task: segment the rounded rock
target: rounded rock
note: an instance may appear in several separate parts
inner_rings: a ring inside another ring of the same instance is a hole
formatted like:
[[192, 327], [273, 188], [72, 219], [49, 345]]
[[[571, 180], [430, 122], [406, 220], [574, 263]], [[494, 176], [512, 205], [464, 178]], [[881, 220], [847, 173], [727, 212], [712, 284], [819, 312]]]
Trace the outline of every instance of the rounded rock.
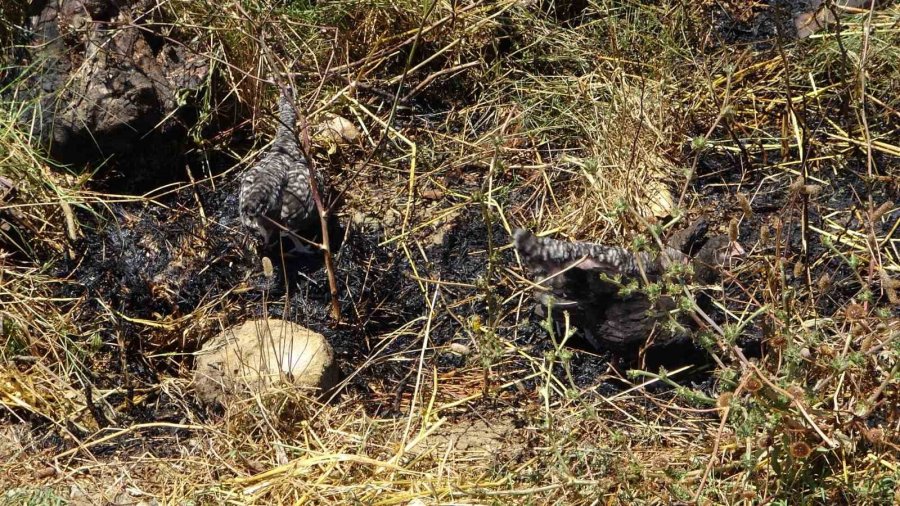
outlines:
[[304, 389], [320, 394], [325, 394], [334, 388], [339, 380], [339, 373], [331, 347], [324, 336], [294, 323], [275, 319], [249, 320], [241, 325], [231, 328], [206, 342], [197, 354], [193, 383], [196, 395], [202, 403], [224, 405], [233, 399], [280, 390], [289, 387]]

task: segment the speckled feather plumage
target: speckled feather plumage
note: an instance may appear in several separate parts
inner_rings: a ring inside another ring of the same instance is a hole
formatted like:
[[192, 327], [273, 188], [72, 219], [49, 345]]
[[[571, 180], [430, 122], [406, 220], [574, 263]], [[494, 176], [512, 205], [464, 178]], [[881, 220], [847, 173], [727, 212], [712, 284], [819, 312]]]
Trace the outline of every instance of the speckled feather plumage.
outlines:
[[274, 139], [260, 160], [244, 174], [241, 181], [240, 198], [240, 215], [242, 223], [261, 241], [264, 248], [272, 247], [281, 236], [290, 239], [296, 249], [306, 251], [310, 249], [295, 237], [302, 236], [317, 223], [317, 213], [310, 186], [310, 173], [294, 133], [296, 115], [292, 102], [292, 93], [288, 90], [283, 90], [279, 99], [279, 125]]
[[[630, 291], [623, 295], [622, 287], [636, 281], [640, 286], [657, 281], [672, 263], [690, 264], [693, 268], [695, 282], [705, 284], [713, 283], [721, 272], [721, 268], [731, 253], [731, 244], [727, 237], [719, 236], [703, 241], [707, 230], [706, 223], [701, 220], [671, 237], [662, 254], [645, 252], [635, 253], [620, 247], [580, 242], [567, 242], [537, 237], [527, 230], [517, 230], [514, 237], [517, 251], [537, 282], [541, 283], [548, 290], [535, 292], [542, 312], [549, 306], [556, 317], [560, 317], [563, 310], [569, 313], [572, 325], [581, 329], [589, 342], [596, 348], [620, 348], [632, 343], [645, 342], [651, 335], [662, 335], [660, 323], [675, 309], [675, 302], [669, 297], [659, 297], [654, 303], [642, 290]], [[684, 334], [668, 332], [668, 339]]]
[[578, 262], [574, 267], [585, 269], [592, 269], [610, 276], [637, 277], [642, 271], [649, 276], [660, 275], [668, 261], [683, 261], [688, 257], [681, 252], [669, 247], [665, 248], [668, 258], [662, 255], [653, 255], [647, 252], [633, 253], [620, 247], [581, 242], [567, 242], [546, 238], [540, 238], [525, 230], [520, 229], [515, 232], [516, 247], [528, 265], [534, 270], [549, 275], [571, 264]]

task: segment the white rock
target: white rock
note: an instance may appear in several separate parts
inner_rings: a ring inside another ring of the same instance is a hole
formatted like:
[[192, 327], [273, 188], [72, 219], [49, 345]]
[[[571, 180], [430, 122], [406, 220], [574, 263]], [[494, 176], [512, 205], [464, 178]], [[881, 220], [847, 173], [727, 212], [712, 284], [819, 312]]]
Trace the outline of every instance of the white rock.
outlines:
[[345, 145], [355, 143], [361, 134], [353, 122], [343, 117], [332, 114], [327, 114], [323, 123], [318, 126], [316, 135], [314, 136], [317, 141], [327, 145]]
[[470, 349], [466, 344], [454, 342], [449, 345], [449, 350], [454, 353], [464, 356], [470, 355], [471, 351]]
[[675, 205], [675, 200], [666, 184], [658, 180], [648, 181], [644, 193], [646, 200], [645, 204], [649, 212], [655, 217], [660, 219], [672, 215]]
[[205, 343], [197, 355], [194, 377], [194, 389], [199, 399], [204, 403], [225, 405], [230, 399], [260, 394], [287, 386], [306, 389], [320, 393], [329, 391], [338, 383], [339, 371], [334, 361], [332, 348], [322, 335], [296, 324], [275, 319], [249, 320], [241, 325], [227, 330]]

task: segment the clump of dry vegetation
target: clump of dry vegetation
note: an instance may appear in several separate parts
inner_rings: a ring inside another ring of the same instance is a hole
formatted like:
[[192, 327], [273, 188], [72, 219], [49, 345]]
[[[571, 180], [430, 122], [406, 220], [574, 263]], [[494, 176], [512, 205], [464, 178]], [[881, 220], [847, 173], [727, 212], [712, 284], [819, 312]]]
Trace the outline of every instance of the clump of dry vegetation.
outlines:
[[[0, 405], [0, 502], [57, 505], [78, 500], [261, 504], [674, 504], [896, 504], [900, 499], [900, 302], [900, 279], [899, 6], [845, 13], [836, 29], [797, 42], [788, 31], [790, 2], [552, 2], [506, 0], [499, 2], [217, 2], [176, 0], [151, 7], [152, 30], [202, 49], [213, 75], [191, 149], [192, 179], [137, 198], [99, 190], [93, 175], [58, 167], [38, 152], [19, 123], [24, 105], [5, 97], [0, 112]], [[653, 234], [700, 216], [740, 241], [748, 253], [712, 294], [716, 310], [688, 354], [661, 361], [650, 349], [628, 359], [586, 350], [574, 334], [556, 335], [530, 314], [531, 285], [509, 246], [511, 229], [520, 226], [559, 237], [647, 248]], [[344, 321], [330, 318], [326, 277], [320, 269], [294, 287], [256, 292], [259, 266], [246, 258], [234, 217], [235, 174], [252, 162], [275, 123], [271, 115], [277, 83], [292, 83], [308, 121], [314, 160], [342, 201], [333, 210], [349, 231], [335, 261]], [[258, 314], [286, 317], [320, 331], [332, 341], [348, 381], [327, 403], [286, 391], [276, 399], [256, 398], [214, 414], [195, 404], [190, 385], [191, 354], [199, 342], [236, 321]], [[347, 119], [361, 135], [351, 144], [328, 146], [315, 133], [329, 114]]]

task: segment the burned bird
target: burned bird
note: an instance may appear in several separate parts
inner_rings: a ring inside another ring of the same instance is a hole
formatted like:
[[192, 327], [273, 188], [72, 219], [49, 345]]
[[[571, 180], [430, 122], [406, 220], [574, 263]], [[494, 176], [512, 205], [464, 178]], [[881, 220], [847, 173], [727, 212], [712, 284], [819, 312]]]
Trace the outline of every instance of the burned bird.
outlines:
[[581, 330], [585, 339], [596, 349], [622, 350], [635, 345], [641, 345], [653, 338], [655, 342], [668, 342], [687, 335], [690, 322], [680, 315], [673, 294], [659, 293], [651, 296], [649, 286], [657, 283], [670, 285], [680, 280], [705, 285], [713, 283], [720, 277], [723, 267], [732, 257], [744, 253], [739, 245], [723, 235], [706, 239], [707, 225], [702, 220], [672, 236], [660, 253], [635, 252], [619, 247], [590, 243], [561, 241], [537, 237], [529, 231], [520, 229], [515, 232], [515, 246], [524, 263], [544, 290], [536, 292], [539, 313], [544, 317], [549, 309], [557, 324], [562, 323], [564, 312], [568, 313], [571, 325]]
[[316, 234], [319, 228], [318, 212], [312, 193], [309, 167], [300, 149], [294, 130], [297, 118], [293, 103], [293, 94], [289, 88], [283, 88], [278, 102], [279, 110], [279, 123], [275, 137], [259, 161], [244, 173], [241, 182], [239, 201], [240, 219], [260, 243], [263, 252], [295, 256], [314, 252], [315, 248], [308, 239]]

